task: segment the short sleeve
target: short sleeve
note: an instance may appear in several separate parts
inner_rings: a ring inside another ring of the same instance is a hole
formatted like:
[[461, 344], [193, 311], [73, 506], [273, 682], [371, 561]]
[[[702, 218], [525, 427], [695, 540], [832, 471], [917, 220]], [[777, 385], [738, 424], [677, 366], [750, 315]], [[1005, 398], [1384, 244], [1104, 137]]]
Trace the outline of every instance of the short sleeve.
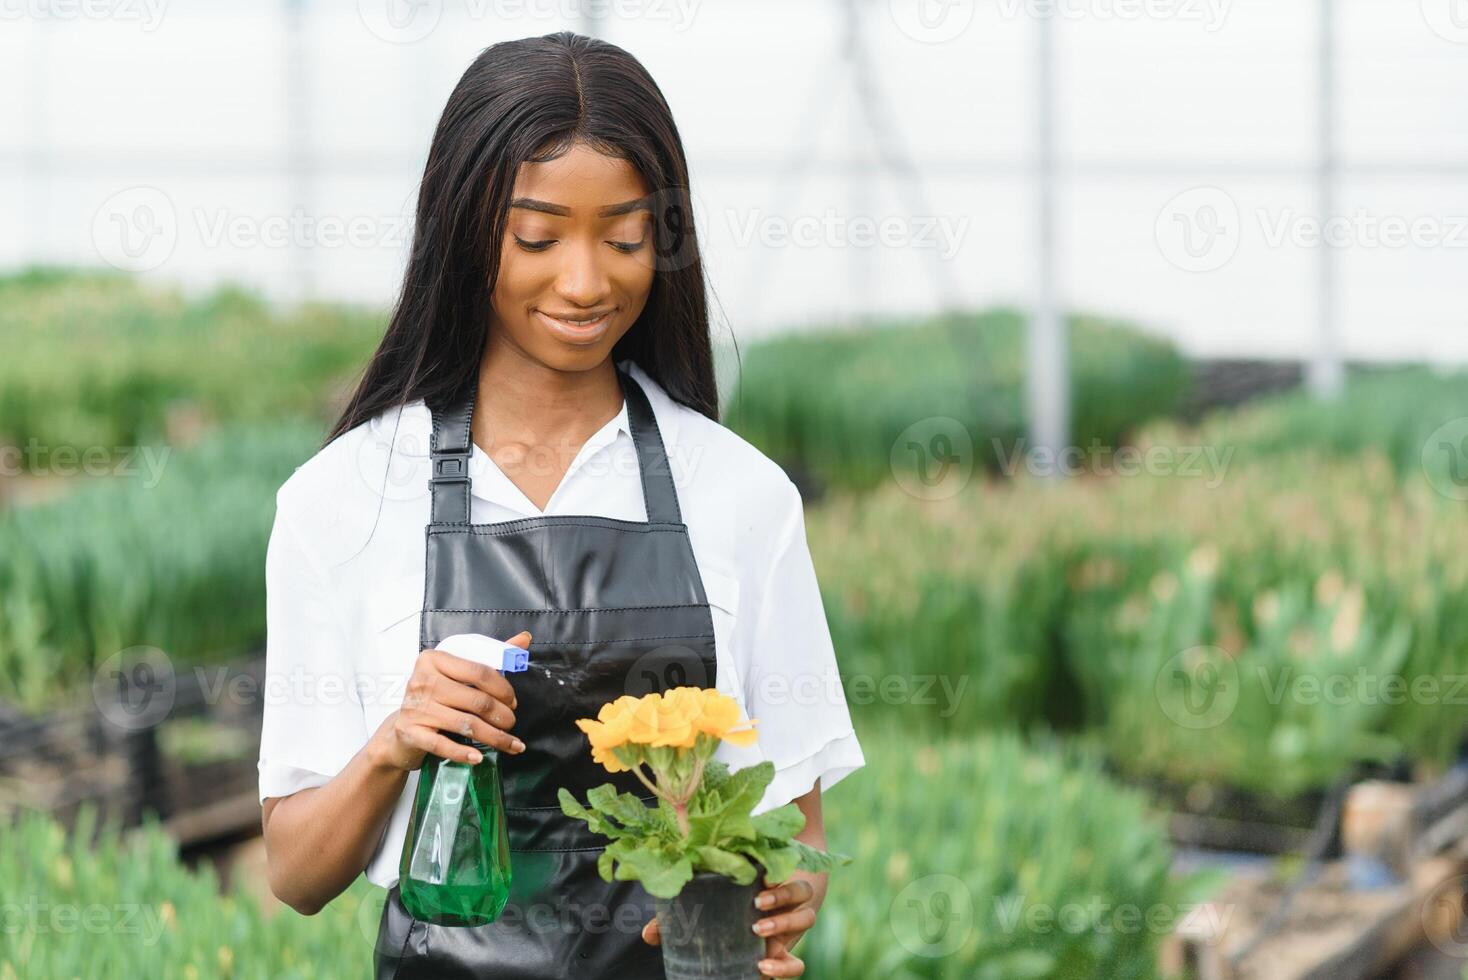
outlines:
[[365, 716], [356, 689], [356, 677], [347, 637], [331, 601], [326, 577], [279, 504], [266, 556], [267, 630], [262, 732], [258, 765], [260, 798], [287, 796], [299, 790], [323, 785], [340, 772], [367, 740]]
[[755, 720], [761, 754], [774, 763], [776, 774], [756, 812], [772, 809], [805, 794], [819, 781], [822, 793], [865, 763], [850, 717], [831, 636], [806, 537], [802, 501], [796, 486], [788, 482], [774, 525], [774, 545], [763, 582], [755, 595], [744, 696], [748, 715]]

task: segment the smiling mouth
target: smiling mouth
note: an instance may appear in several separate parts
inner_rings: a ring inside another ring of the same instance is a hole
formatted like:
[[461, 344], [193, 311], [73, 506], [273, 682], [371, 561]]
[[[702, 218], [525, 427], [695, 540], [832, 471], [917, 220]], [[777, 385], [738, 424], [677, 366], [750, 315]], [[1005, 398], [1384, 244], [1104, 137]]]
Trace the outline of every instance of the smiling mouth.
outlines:
[[576, 337], [591, 337], [600, 333], [609, 323], [614, 310], [610, 309], [592, 316], [581, 315], [575, 316], [559, 316], [537, 309], [535, 312], [545, 319], [548, 324], [559, 332]]

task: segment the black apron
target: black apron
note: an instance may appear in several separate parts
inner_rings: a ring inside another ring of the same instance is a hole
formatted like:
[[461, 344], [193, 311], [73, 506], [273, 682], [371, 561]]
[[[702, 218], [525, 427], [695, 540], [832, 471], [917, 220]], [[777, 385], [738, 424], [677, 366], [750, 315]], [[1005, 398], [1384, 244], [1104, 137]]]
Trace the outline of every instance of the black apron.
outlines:
[[397, 884], [390, 888], [379, 924], [375, 976], [380, 980], [490, 978], [494, 980], [663, 979], [662, 950], [643, 941], [640, 930], [654, 915], [653, 900], [639, 882], [603, 882], [596, 861], [607, 839], [562, 812], [556, 794], [563, 785], [584, 804], [588, 790], [607, 781], [651, 804], [656, 800], [631, 772], [612, 774], [592, 761], [587, 736], [573, 723], [623, 694], [640, 695], [677, 686], [713, 687], [717, 679], [713, 622], [654, 413], [639, 383], [617, 367], [641, 473], [646, 523], [594, 516], [552, 515], [477, 525], [469, 523], [472, 391], [453, 408], [433, 412], [431, 520], [426, 529], [426, 582], [420, 633], [422, 650], [455, 633], [477, 632], [503, 639], [530, 630], [530, 669], [510, 677], [518, 702], [513, 733], [527, 745], [523, 754], [499, 754], [510, 843], [512, 882], [508, 903], [497, 921], [478, 927], [452, 927], [416, 920], [402, 907]]

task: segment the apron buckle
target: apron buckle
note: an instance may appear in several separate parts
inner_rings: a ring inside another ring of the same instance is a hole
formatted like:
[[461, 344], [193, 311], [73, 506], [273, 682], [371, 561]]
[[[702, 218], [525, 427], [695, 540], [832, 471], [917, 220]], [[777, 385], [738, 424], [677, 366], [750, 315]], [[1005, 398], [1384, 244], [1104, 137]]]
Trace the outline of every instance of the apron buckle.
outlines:
[[462, 483], [469, 483], [469, 466], [470, 452], [444, 452], [433, 454], [433, 474], [430, 479], [431, 484]]

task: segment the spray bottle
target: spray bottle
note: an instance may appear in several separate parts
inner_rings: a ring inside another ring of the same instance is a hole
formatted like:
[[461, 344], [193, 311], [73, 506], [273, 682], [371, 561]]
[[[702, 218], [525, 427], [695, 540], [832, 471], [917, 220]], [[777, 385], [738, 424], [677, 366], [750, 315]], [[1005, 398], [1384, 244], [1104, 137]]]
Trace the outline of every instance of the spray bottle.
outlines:
[[[511, 877], [510, 854], [497, 750], [470, 737], [445, 732], [446, 737], [479, 750], [483, 758], [477, 765], [428, 754], [421, 768], [399, 870], [400, 899], [408, 912], [417, 919], [446, 926], [480, 926], [496, 920], [508, 899]], [[528, 650], [479, 634], [457, 634], [440, 641], [435, 648], [511, 673], [527, 669]]]

